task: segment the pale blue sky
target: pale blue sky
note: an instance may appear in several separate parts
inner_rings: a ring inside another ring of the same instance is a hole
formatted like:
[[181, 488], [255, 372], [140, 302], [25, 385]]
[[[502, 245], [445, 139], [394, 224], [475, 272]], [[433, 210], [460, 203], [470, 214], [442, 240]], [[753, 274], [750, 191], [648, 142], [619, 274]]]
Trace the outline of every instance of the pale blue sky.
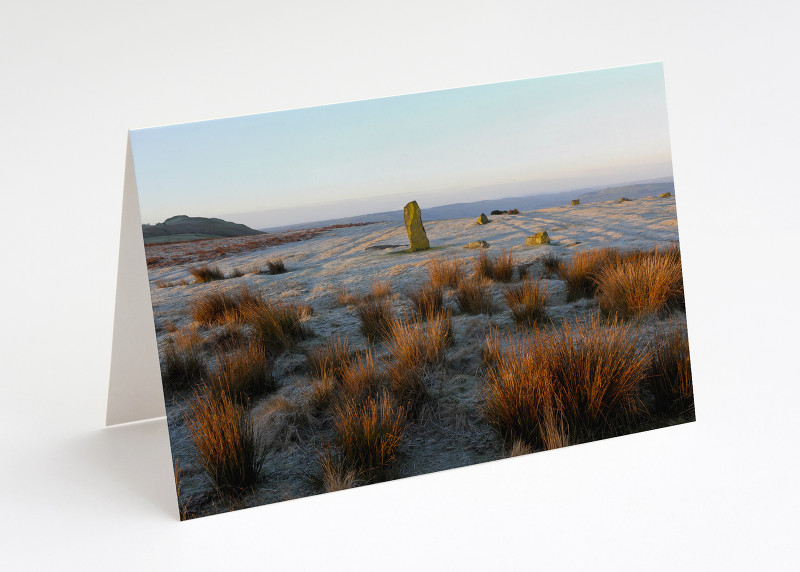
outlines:
[[260, 228], [397, 209], [413, 198], [423, 207], [505, 196], [507, 192], [490, 186], [529, 181], [522, 195], [668, 176], [672, 174], [662, 64], [655, 63], [486, 85], [132, 131], [131, 137], [143, 223], [159, 222], [172, 215], [214, 216]]

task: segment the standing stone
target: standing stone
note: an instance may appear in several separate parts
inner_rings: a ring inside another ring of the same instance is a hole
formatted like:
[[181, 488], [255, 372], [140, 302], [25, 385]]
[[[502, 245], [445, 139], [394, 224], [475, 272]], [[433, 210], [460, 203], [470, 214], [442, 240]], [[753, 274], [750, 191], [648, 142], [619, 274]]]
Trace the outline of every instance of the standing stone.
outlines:
[[571, 205], [580, 205], [580, 199], [575, 199], [571, 201]]
[[480, 217], [478, 217], [477, 222], [479, 224], [485, 224], [489, 222], [491, 222], [490, 221], [484, 213], [481, 213]]
[[430, 248], [430, 244], [423, 226], [421, 216], [421, 210], [416, 201], [412, 201], [405, 206], [403, 210], [404, 220], [410, 244], [410, 251], [415, 251], [426, 250]]
[[548, 234], [546, 231], [542, 231], [526, 238], [525, 243], [526, 246], [531, 246], [545, 244], [550, 244], [550, 239]]
[[660, 195], [659, 194], [659, 198], [667, 198], [672, 196], [670, 192], [666, 192]]

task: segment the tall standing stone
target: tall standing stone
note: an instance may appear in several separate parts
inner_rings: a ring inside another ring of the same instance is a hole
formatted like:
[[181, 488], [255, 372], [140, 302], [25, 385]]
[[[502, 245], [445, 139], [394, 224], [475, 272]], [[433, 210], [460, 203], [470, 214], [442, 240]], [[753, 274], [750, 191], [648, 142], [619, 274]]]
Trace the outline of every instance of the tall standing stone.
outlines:
[[430, 248], [430, 244], [423, 226], [421, 216], [421, 210], [416, 201], [412, 201], [405, 206], [403, 210], [404, 220], [410, 244], [410, 250], [415, 251], [426, 250]]

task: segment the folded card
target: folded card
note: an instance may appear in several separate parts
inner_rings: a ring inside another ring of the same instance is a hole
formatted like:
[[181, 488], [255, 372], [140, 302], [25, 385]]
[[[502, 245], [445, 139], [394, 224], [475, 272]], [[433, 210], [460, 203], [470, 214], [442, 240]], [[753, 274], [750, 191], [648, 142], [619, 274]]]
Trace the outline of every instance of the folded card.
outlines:
[[694, 411], [681, 263], [662, 64], [656, 63], [133, 131], [129, 133], [108, 417], [109, 424], [167, 415], [181, 519], [189, 518], [433, 472], [693, 421]]

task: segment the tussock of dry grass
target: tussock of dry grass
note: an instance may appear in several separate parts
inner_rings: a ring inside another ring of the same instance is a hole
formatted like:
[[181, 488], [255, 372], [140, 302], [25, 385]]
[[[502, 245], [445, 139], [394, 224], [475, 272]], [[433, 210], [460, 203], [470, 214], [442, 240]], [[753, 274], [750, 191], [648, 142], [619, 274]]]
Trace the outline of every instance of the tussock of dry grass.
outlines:
[[456, 258], [433, 257], [429, 259], [427, 266], [431, 285], [436, 288], [452, 287], [453, 288], [457, 287], [462, 277], [462, 270], [460, 262]]
[[212, 281], [225, 279], [224, 273], [217, 266], [207, 265], [193, 267], [186, 269], [192, 277], [193, 276], [198, 283], [203, 283]]
[[331, 378], [313, 381], [307, 393], [307, 403], [311, 414], [318, 414], [328, 409], [334, 398], [336, 389], [335, 380]]
[[362, 402], [346, 398], [336, 409], [334, 415], [334, 423], [336, 430], [336, 439], [340, 449], [344, 465], [360, 474], [368, 474], [386, 467], [394, 460], [396, 451], [401, 441], [406, 423], [406, 412], [402, 406], [398, 406], [385, 390], [380, 397], [369, 397]]
[[569, 446], [569, 436], [562, 416], [559, 411], [548, 402], [545, 406], [539, 425], [541, 442], [544, 448], [548, 450]]
[[217, 331], [213, 334], [212, 343], [218, 350], [227, 351], [234, 349], [245, 344], [247, 340], [246, 336], [242, 331], [240, 325], [234, 322], [227, 322], [222, 325], [221, 329]]
[[197, 454], [196, 459], [220, 494], [236, 496], [251, 488], [257, 480], [264, 458], [264, 449], [256, 438], [251, 421], [246, 410], [225, 394], [219, 397], [196, 393], [188, 405], [188, 413], [184, 418]]
[[355, 470], [347, 467], [344, 463], [341, 455], [334, 452], [329, 448], [319, 453], [319, 459], [320, 469], [322, 476], [322, 486], [326, 492], [334, 492], [353, 488], [357, 483], [357, 474]]
[[[563, 323], [562, 330], [532, 335], [511, 337], [496, 366], [488, 370], [488, 381], [483, 391], [483, 412], [491, 424], [510, 442], [517, 438], [538, 447], [550, 446], [566, 435], [579, 436], [587, 440], [616, 434], [626, 429], [632, 413], [637, 409], [639, 386], [646, 374], [647, 360], [636, 348], [636, 342], [629, 327], [618, 323], [603, 326], [599, 320], [591, 319], [585, 322]], [[559, 431], [553, 431], [553, 422]]]
[[681, 415], [694, 412], [694, 401], [688, 339], [678, 330], [673, 330], [657, 337], [649, 377], [649, 384], [654, 397], [654, 409], [656, 413], [671, 415]]
[[421, 286], [417, 289], [409, 292], [408, 296], [411, 301], [415, 313], [419, 319], [424, 319], [429, 315], [440, 312], [444, 309], [443, 300], [443, 292], [442, 287], [438, 287], [428, 283]]
[[456, 301], [459, 311], [470, 314], [484, 314], [491, 315], [493, 306], [493, 296], [489, 282], [485, 279], [478, 276], [475, 276], [469, 279], [465, 279], [459, 282], [456, 293]]
[[545, 276], [549, 277], [556, 273], [557, 273], [559, 266], [561, 262], [561, 258], [556, 253], [551, 251], [546, 254], [540, 259], [542, 263], [544, 271]]
[[509, 457], [513, 457], [525, 455], [530, 454], [532, 451], [531, 446], [520, 439], [515, 439], [509, 451]]
[[619, 315], [623, 317], [640, 316], [650, 314], [662, 314], [674, 308], [683, 306], [684, 300], [680, 251], [676, 248], [656, 249], [650, 251], [629, 253], [610, 263], [598, 271], [595, 279], [596, 285], [596, 294], [601, 310], [608, 315]]
[[500, 332], [499, 328], [491, 327], [485, 336], [485, 344], [482, 353], [483, 363], [490, 368], [499, 363], [501, 355], [502, 347]]
[[202, 347], [203, 341], [198, 332], [197, 328], [193, 327], [186, 330], [178, 330], [169, 339], [162, 352], [163, 356], [161, 371], [163, 384], [166, 391], [171, 392], [183, 390], [190, 388], [201, 381], [206, 374], [206, 363], [202, 353]]
[[512, 317], [516, 323], [529, 327], [533, 327], [546, 318], [546, 314], [545, 307], [547, 303], [546, 291], [546, 287], [539, 282], [528, 281], [524, 281], [518, 286], [507, 289], [504, 293], [505, 300], [512, 313]]
[[426, 322], [394, 320], [390, 326], [388, 346], [389, 352], [386, 367], [392, 393], [412, 410], [430, 395], [424, 381], [425, 368], [443, 361], [446, 349], [453, 339], [451, 318], [448, 312], [429, 315]]
[[241, 285], [237, 290], [226, 290], [218, 289], [196, 297], [188, 306], [193, 319], [199, 323], [206, 324], [223, 323], [240, 319], [240, 308], [261, 304], [261, 298], [259, 292], [253, 292], [245, 285]]
[[247, 345], [238, 347], [227, 353], [219, 353], [217, 370], [209, 377], [207, 384], [210, 394], [217, 396], [226, 394], [236, 401], [245, 402], [248, 398], [271, 392], [277, 388], [271, 371], [272, 365], [264, 347], [254, 342]]
[[493, 266], [492, 261], [486, 251], [481, 251], [474, 263], [474, 276], [490, 280], [493, 276]]
[[384, 338], [388, 335], [389, 327], [394, 318], [394, 313], [387, 301], [380, 299], [375, 299], [364, 302], [357, 307], [357, 314], [361, 322], [360, 330], [365, 337], [372, 341], [374, 341]]
[[390, 281], [373, 281], [370, 290], [366, 296], [367, 300], [384, 298], [390, 296], [392, 291]]
[[364, 354], [359, 353], [349, 359], [342, 371], [340, 380], [343, 392], [347, 395], [353, 398], [357, 398], [376, 393], [383, 383], [384, 375], [376, 365], [370, 350], [367, 350]]
[[258, 436], [264, 447], [269, 450], [284, 450], [294, 444], [302, 441], [302, 435], [314, 422], [313, 412], [308, 403], [296, 403], [283, 396], [275, 395], [265, 403], [261, 401], [255, 414], [258, 424]]
[[360, 301], [359, 297], [348, 289], [338, 289], [335, 294], [336, 303], [341, 306], [346, 306], [353, 305]]
[[565, 282], [567, 290], [567, 300], [572, 301], [582, 297], [590, 297], [594, 295], [596, 288], [595, 277], [602, 268], [619, 260], [621, 255], [619, 250], [614, 248], [604, 248], [602, 249], [587, 250], [575, 253], [567, 261], [559, 261], [557, 269], [558, 276]]
[[275, 258], [267, 261], [268, 273], [274, 275], [285, 273], [286, 269], [285, 264], [282, 258]]
[[503, 250], [499, 256], [493, 262], [493, 279], [503, 282], [508, 282], [512, 279], [514, 267], [512, 250]]
[[513, 276], [514, 264], [512, 251], [504, 249], [497, 257], [490, 257], [485, 250], [481, 251], [476, 259], [474, 268], [476, 276], [487, 279], [495, 280], [503, 282], [509, 282]]
[[320, 379], [328, 379], [337, 378], [341, 379], [342, 372], [347, 365], [351, 357], [352, 351], [348, 338], [336, 336], [329, 339], [321, 345], [311, 349], [307, 352], [307, 357], [311, 376]]
[[267, 301], [260, 299], [252, 303], [242, 304], [239, 310], [240, 319], [251, 326], [254, 336], [266, 349], [275, 354], [292, 347], [300, 341], [308, 339], [314, 334], [303, 324], [304, 313], [302, 308], [295, 304], [283, 302]]
[[243, 270], [239, 268], [235, 268], [229, 275], [228, 278], [239, 278], [244, 276], [246, 274]]

